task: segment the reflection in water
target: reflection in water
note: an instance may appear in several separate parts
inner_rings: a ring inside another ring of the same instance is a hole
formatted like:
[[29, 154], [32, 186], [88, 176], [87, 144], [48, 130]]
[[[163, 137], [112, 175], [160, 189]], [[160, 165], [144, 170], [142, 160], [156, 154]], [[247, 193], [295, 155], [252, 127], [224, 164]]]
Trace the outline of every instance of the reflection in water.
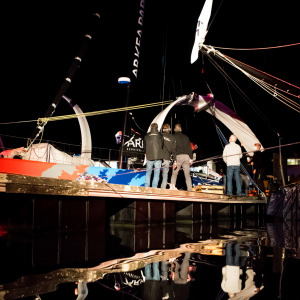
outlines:
[[[9, 226], [2, 230], [1, 242], [0, 299], [57, 299], [63, 297], [67, 299], [170, 299], [268, 299], [295, 299], [291, 296], [297, 291], [299, 280], [298, 271], [300, 258], [299, 241], [299, 223], [275, 222], [257, 228], [237, 227], [232, 230], [231, 225], [218, 224], [213, 226], [204, 224], [157, 226], [111, 226], [108, 232], [102, 229], [91, 232], [79, 232], [18, 234]], [[36, 246], [41, 239], [45, 242], [47, 236], [47, 248], [37, 254]], [[75, 240], [68, 247], [62, 248], [68, 239]], [[56, 261], [50, 254], [51, 248], [56, 249]], [[99, 247], [99, 240], [104, 247]], [[31, 256], [26, 255], [30, 251]], [[198, 229], [196, 234], [194, 228]]]

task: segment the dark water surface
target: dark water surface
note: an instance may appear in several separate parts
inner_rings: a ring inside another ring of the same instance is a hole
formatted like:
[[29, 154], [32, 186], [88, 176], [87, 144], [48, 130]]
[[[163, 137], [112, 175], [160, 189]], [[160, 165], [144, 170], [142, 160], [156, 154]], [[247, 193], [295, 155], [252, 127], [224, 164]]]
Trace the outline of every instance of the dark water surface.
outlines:
[[[0, 250], [1, 254], [0, 281], [0, 299], [152, 299], [229, 299], [228, 292], [233, 291], [233, 299], [299, 299], [300, 268], [299, 229], [299, 222], [266, 220], [261, 222], [249, 219], [247, 223], [224, 220], [199, 222], [179, 221], [173, 224], [134, 225], [105, 223], [101, 220], [91, 228], [87, 227], [83, 228], [72, 227], [56, 230], [37, 227], [22, 220], [17, 216], [6, 218], [2, 210], [0, 226]], [[232, 261], [230, 262], [230, 248], [232, 248]], [[232, 266], [235, 258], [238, 266]], [[227, 277], [227, 285], [223, 282]]]

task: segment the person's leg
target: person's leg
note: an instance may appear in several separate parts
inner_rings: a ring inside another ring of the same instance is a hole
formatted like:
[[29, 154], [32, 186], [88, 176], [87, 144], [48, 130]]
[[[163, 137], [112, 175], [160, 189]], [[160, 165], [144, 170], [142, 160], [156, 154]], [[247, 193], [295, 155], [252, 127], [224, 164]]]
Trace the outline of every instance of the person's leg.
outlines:
[[223, 188], [224, 186], [223, 191], [224, 193], [222, 194], [227, 194], [227, 177], [224, 173], [223, 178]]
[[147, 159], [146, 168], [145, 184], [145, 187], [150, 187], [151, 180], [151, 176], [154, 163], [154, 161], [148, 161]]
[[162, 179], [161, 188], [166, 189], [168, 179], [168, 175], [169, 171], [170, 161], [165, 159], [164, 158], [162, 165], [163, 168], [162, 173]]
[[188, 278], [188, 269], [189, 269], [191, 253], [189, 252], [185, 252], [184, 255], [184, 257], [181, 264], [179, 273], [181, 281], [181, 283], [186, 283]]
[[240, 243], [238, 243], [234, 245], [235, 253], [234, 257], [234, 261], [233, 262], [235, 266], [239, 266], [240, 264]]
[[146, 265], [145, 268], [145, 279], [147, 280], [151, 280], [152, 278], [152, 276], [151, 263], [150, 263]]
[[173, 166], [172, 170], [171, 183], [172, 185], [176, 186], [176, 184], [178, 173], [181, 167], [180, 155], [176, 156], [176, 162], [177, 164], [175, 168], [173, 164]]
[[192, 184], [190, 170], [190, 159], [188, 155], [185, 155], [182, 166], [185, 177], [186, 184], [187, 188], [188, 191], [192, 191]]
[[155, 280], [159, 281], [160, 279], [160, 273], [159, 266], [159, 262], [154, 262], [152, 263], [153, 271], [153, 280]]
[[232, 243], [227, 243], [226, 246], [226, 254], [225, 252], [226, 258], [226, 265], [233, 265], [233, 258], [232, 247]]
[[227, 166], [227, 195], [232, 195], [233, 186], [232, 186], [233, 170], [233, 166]]
[[241, 188], [242, 192], [245, 185], [245, 178], [247, 176], [241, 173], [240, 174], [240, 178]]
[[242, 193], [241, 185], [240, 176], [240, 166], [233, 166], [233, 170], [234, 176], [236, 183], [236, 191], [237, 195], [241, 195]]
[[155, 188], [159, 187], [158, 186], [158, 184], [160, 176], [160, 170], [162, 161], [160, 160], [155, 160], [154, 163], [154, 175], [152, 183], [152, 187]]
[[169, 262], [167, 261], [162, 261], [161, 264], [161, 279], [164, 280], [168, 280], [168, 274], [169, 266]]
[[257, 179], [257, 184], [258, 186], [261, 191], [262, 192], [264, 193], [265, 192], [264, 181], [264, 169], [257, 169], [256, 177]]
[[249, 193], [249, 189], [250, 179], [246, 174], [245, 179], [245, 193], [248, 197]]

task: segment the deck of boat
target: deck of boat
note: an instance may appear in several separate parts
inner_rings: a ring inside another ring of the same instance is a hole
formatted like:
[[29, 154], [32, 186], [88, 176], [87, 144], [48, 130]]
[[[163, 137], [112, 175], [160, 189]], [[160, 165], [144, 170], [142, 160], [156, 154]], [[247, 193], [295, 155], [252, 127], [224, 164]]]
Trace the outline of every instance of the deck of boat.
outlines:
[[232, 204], [236, 203], [253, 204], [257, 203], [262, 204], [266, 203], [266, 200], [260, 200], [256, 197], [235, 197], [231, 198], [225, 195], [203, 192], [191, 192], [180, 190], [173, 190], [147, 187], [113, 184], [109, 184], [105, 182], [99, 182], [87, 180], [70, 180], [49, 178], [10, 174], [0, 174], [0, 192], [12, 194], [30, 194], [53, 195], [78, 196], [87, 197], [95, 197], [129, 199], [141, 199], [146, 200], [177, 201], [200, 202]]

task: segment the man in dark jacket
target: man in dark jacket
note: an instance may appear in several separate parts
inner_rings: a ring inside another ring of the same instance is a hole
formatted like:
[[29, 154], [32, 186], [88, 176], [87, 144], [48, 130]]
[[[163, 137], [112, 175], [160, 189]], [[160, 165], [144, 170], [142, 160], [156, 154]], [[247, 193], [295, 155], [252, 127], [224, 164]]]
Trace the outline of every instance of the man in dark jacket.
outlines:
[[252, 158], [253, 172], [253, 176], [254, 174], [257, 185], [261, 192], [260, 191], [261, 196], [265, 197], [265, 193], [264, 195], [265, 189], [264, 185], [265, 167], [264, 158], [263, 154], [261, 150], [261, 144], [259, 143], [255, 143], [254, 145], [256, 150]]
[[192, 149], [189, 137], [186, 135], [182, 133], [182, 128], [180, 124], [176, 124], [174, 130], [174, 137], [176, 141], [176, 158], [173, 165], [173, 170], [171, 180], [171, 184], [176, 185], [176, 184], [178, 173], [182, 167], [185, 177], [187, 189], [188, 191], [192, 191], [192, 184], [190, 172], [190, 166], [193, 162], [192, 158], [193, 156]]
[[171, 158], [175, 158], [176, 144], [176, 143], [175, 139], [171, 133], [171, 129], [170, 125], [167, 123], [162, 126], [162, 128], [164, 141], [163, 154], [163, 161], [162, 165], [163, 169], [162, 174], [162, 179], [161, 188], [165, 189], [167, 186], [168, 177], [170, 166], [170, 160]]
[[150, 131], [146, 134], [144, 138], [146, 158], [147, 161], [146, 166], [146, 170], [145, 187], [150, 187], [152, 171], [154, 170], [154, 174], [152, 183], [152, 187], [157, 188], [159, 180], [161, 164], [162, 164], [163, 154], [162, 150], [163, 148], [164, 142], [162, 133], [158, 132], [158, 123], [152, 123], [150, 127]]

